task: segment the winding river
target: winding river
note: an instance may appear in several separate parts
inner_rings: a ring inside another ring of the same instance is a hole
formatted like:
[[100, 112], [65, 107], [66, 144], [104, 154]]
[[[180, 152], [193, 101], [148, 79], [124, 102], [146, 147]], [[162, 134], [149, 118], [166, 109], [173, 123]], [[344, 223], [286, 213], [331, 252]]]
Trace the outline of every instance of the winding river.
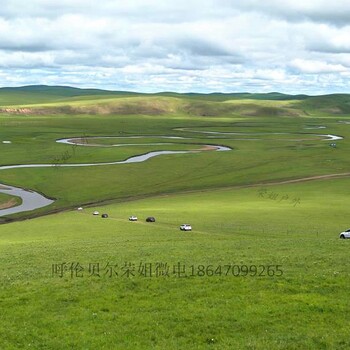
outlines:
[[[22, 164], [16, 165], [0, 166], [0, 170], [27, 168], [69, 167], [84, 167], [110, 165], [137, 163], [143, 162], [151, 158], [162, 155], [191, 153], [195, 153], [209, 150], [218, 151], [230, 151], [231, 148], [219, 145], [214, 145], [194, 144], [203, 148], [197, 150], [177, 151], [154, 151], [141, 155], [136, 155], [122, 161], [93, 163], [87, 163], [71, 164], [67, 163], [63, 164]], [[0, 217], [12, 214], [24, 212], [33, 210], [47, 206], [53, 203], [54, 201], [37, 192], [4, 184], [0, 184], [0, 193], [16, 196], [22, 198], [22, 203], [14, 207], [0, 210]], [[107, 139], [130, 139], [153, 138], [189, 140], [192, 138], [175, 136], [161, 136], [155, 135], [153, 136], [116, 136], [80, 137], [60, 139], [55, 141], [64, 144], [91, 147], [122, 147], [140, 145], [167, 145], [175, 143], [166, 142], [141, 144], [133, 143], [119, 143], [110, 145], [106, 145], [95, 143], [90, 143], [90, 140]], [[208, 138], [213, 137], [217, 138], [219, 134], [224, 137], [231, 135], [267, 135], [271, 134], [276, 135], [293, 135], [290, 133], [249, 133], [227, 132], [203, 131], [193, 130], [189, 128], [177, 128], [176, 131], [206, 134]], [[305, 134], [306, 135], [312, 135], [320, 137], [327, 141], [341, 140], [343, 137], [329, 134], [325, 135], [313, 134]], [[241, 140], [260, 140], [256, 138], [244, 138]], [[310, 127], [306, 129], [314, 128], [319, 129], [326, 127], [318, 126], [320, 127]]]
[[42, 195], [34, 191], [24, 189], [7, 185], [0, 184], [0, 192], [3, 193], [14, 196], [22, 198], [22, 203], [14, 207], [9, 208], [0, 210], [0, 216], [4, 216], [12, 214], [19, 213], [32, 210], [41, 208], [53, 204], [54, 200], [49, 199]]

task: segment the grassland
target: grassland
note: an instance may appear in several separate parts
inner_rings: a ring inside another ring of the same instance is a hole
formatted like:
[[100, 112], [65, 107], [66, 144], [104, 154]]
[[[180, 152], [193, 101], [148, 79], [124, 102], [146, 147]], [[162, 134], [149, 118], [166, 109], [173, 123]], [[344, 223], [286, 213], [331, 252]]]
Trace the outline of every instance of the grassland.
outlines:
[[17, 197], [5, 194], [0, 193], [0, 209], [3, 209], [12, 207], [17, 205], [21, 203], [21, 199]]
[[[347, 226], [347, 208], [340, 209], [334, 203], [347, 201], [349, 180], [341, 179], [326, 185], [326, 181], [269, 187], [267, 191], [290, 196], [290, 200], [279, 201], [259, 196], [259, 188], [253, 188], [161, 197], [87, 209], [82, 213], [74, 211], [3, 226], [0, 237], [2, 251], [2, 300], [2, 328], [3, 349], [32, 347], [38, 349], [100, 348], [113, 349], [146, 349], [207, 348], [278, 349], [323, 348], [346, 349], [349, 345], [347, 331], [349, 302], [347, 296], [349, 273], [346, 263], [349, 245], [334, 235], [340, 225]], [[256, 276], [236, 277], [223, 266], [230, 265], [280, 266], [284, 274], [280, 277]], [[138, 273], [140, 263], [162, 263], [170, 265], [170, 277], [144, 277]], [[51, 275], [52, 264], [64, 263], [80, 263], [85, 269], [82, 277], [71, 276], [68, 270], [61, 279], [57, 274]], [[222, 275], [196, 276], [198, 265], [223, 267]], [[191, 266], [195, 265], [195, 276], [181, 277], [171, 274], [178, 262], [185, 265], [188, 276], [192, 274]], [[122, 276], [122, 269], [125, 263], [135, 264], [135, 276]], [[194, 228], [193, 233], [183, 233], [178, 230], [179, 222], [191, 222]], [[100, 263], [100, 277], [89, 276], [89, 263]], [[90, 215], [93, 209], [109, 212], [110, 219], [106, 220]], [[118, 276], [109, 277], [107, 263], [117, 264]], [[129, 223], [126, 218], [132, 213], [139, 215], [140, 223]], [[158, 221], [154, 224], [144, 224], [144, 217], [154, 215]], [[300, 197], [300, 203], [295, 206], [291, 200], [295, 197]]]
[[[0, 182], [36, 190], [56, 199], [54, 204], [31, 213], [17, 214], [2, 220], [12, 222], [0, 226], [0, 304], [0, 349], [348, 349], [350, 345], [347, 329], [349, 321], [348, 278], [349, 241], [338, 239], [338, 233], [349, 227], [347, 202], [350, 194], [350, 161], [348, 157], [350, 134], [350, 117], [347, 113], [348, 96], [307, 97], [276, 94], [258, 95], [184, 95], [165, 93], [159, 96], [127, 95], [101, 91], [52, 90], [38, 87], [21, 91], [0, 92], [2, 106], [11, 110], [0, 114], [0, 140], [12, 140], [11, 144], [0, 144], [1, 165], [51, 163], [68, 151], [67, 163], [101, 162], [123, 160], [134, 155], [162, 149], [180, 150], [197, 149], [198, 145], [219, 144], [233, 148], [227, 152], [204, 152], [159, 156], [142, 163], [80, 168], [43, 168], [0, 170]], [[70, 146], [56, 143], [61, 137], [115, 136], [119, 139], [98, 139], [105, 147]], [[344, 137], [333, 149], [321, 134], [336, 134]], [[146, 145], [147, 142], [160, 143], [170, 141], [160, 136], [182, 136], [190, 139], [171, 139], [172, 145]], [[155, 266], [169, 267], [169, 276], [157, 276]], [[185, 233], [178, 230], [181, 223], [191, 223], [194, 231]], [[92, 216], [92, 210], [109, 213], [109, 219]], [[231, 135], [206, 134], [197, 131], [209, 131], [242, 133]], [[156, 216], [156, 223], [145, 223], [146, 216]], [[138, 215], [139, 222], [128, 222], [129, 215]], [[134, 146], [112, 147], [116, 141]], [[84, 268], [83, 272], [72, 268], [78, 263]], [[81, 205], [85, 208], [81, 213], [72, 209]], [[149, 136], [141, 139], [127, 138], [138, 135]], [[59, 266], [67, 268], [60, 277]], [[24, 221], [14, 220], [44, 215]], [[28, 100], [22, 99], [22, 94], [29, 94]], [[253, 272], [256, 265], [261, 275]], [[320, 126], [327, 129], [307, 129]]]

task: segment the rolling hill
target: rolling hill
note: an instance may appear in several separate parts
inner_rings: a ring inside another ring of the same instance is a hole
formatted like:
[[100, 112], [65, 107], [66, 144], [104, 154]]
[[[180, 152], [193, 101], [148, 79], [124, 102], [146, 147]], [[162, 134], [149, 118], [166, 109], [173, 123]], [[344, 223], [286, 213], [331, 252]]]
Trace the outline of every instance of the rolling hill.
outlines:
[[298, 116], [313, 115], [317, 113], [333, 115], [345, 114], [350, 112], [350, 96], [345, 94], [338, 94], [322, 96], [288, 95], [274, 92], [265, 94], [237, 93], [228, 94], [218, 93], [207, 94], [189, 93], [185, 94], [164, 92], [165, 93], [148, 94], [120, 91], [111, 91], [95, 89], [83, 89], [61, 86], [28, 86], [13, 88], [0, 88], [0, 113], [19, 114], [87, 114], [98, 115], [105, 114], [128, 115], [160, 115], [182, 113], [187, 115], [208, 116], [235, 116], [239, 115], [248, 116]]

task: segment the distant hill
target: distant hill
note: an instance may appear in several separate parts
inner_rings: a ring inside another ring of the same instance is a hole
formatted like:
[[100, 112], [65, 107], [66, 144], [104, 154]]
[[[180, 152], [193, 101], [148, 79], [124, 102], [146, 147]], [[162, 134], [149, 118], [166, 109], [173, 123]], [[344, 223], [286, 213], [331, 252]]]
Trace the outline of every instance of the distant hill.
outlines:
[[214, 101], [238, 100], [242, 99], [263, 100], [278, 100], [282, 101], [295, 100], [304, 100], [310, 97], [307, 95], [289, 95], [281, 93], [276, 92], [266, 93], [246, 93], [248, 92], [240, 93], [211, 93], [207, 94], [195, 93], [182, 93], [163, 92], [155, 95], [178, 97], [186, 97], [192, 99], [202, 99]]
[[186, 93], [164, 92], [151, 94], [147, 93], [143, 93], [123, 91], [116, 91], [97, 89], [85, 89], [66, 86], [29, 85], [31, 86], [13, 87], [6, 87], [0, 88], [0, 96], [4, 94], [29, 94], [45, 96], [49, 95], [57, 98], [68, 97], [87, 96], [92, 95], [96, 96], [101, 95], [130, 96], [145, 96], [152, 95], [157, 96], [176, 97], [194, 99], [202, 99], [214, 101], [222, 101], [234, 99], [245, 99], [268, 100], [301, 100], [310, 97], [306, 95], [289, 95], [276, 92], [266, 93], [210, 93], [206, 94], [202, 93]]
[[99, 89], [84, 89], [66, 86], [58, 86], [36, 85], [29, 85], [31, 86], [13, 87], [6, 87], [0, 88], [0, 94], [4, 92], [13, 92], [11, 93], [19, 92], [23, 92], [39, 94], [48, 94], [65, 97], [79, 96], [90, 95], [109, 95], [113, 94], [124, 95], [138, 95], [137, 93], [120, 91], [111, 91]]
[[186, 93], [164, 92], [151, 94], [122, 91], [113, 91], [97, 89], [85, 89], [63, 86], [32, 85], [34, 86], [12, 87], [0, 88], [0, 113], [31, 114], [53, 114], [57, 113], [70, 114], [114, 114], [118, 115], [139, 114], [152, 115], [177, 113], [178, 114], [205, 116], [301, 116], [319, 114], [341, 115], [350, 114], [350, 95], [344, 94], [337, 94], [320, 96], [296, 95], [290, 95], [276, 92], [266, 93], [212, 93], [208, 94], [196, 93]]
[[83, 89], [66, 86], [57, 86], [35, 85], [30, 86], [14, 87], [8, 87], [0, 88], [0, 106], [16, 105], [33, 104], [51, 102], [73, 97], [86, 96], [104, 96], [108, 95], [123, 96], [134, 96], [139, 94], [131, 92], [110, 91], [97, 89]]
[[315, 110], [313, 109], [319, 110], [325, 113], [334, 114], [350, 114], [350, 94], [332, 94], [328, 95], [310, 97], [300, 103], [300, 107], [310, 110]]

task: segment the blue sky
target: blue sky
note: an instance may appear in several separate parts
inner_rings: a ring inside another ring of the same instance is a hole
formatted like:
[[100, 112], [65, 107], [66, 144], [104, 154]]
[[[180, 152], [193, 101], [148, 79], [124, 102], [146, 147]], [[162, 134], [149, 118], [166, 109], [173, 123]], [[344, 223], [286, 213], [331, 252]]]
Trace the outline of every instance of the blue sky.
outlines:
[[3, 0], [0, 9], [0, 76], [1, 86], [18, 86], [32, 84], [65, 85], [146, 92], [167, 91], [192, 92], [261, 92], [278, 91], [288, 93], [318, 94], [340, 92], [350, 92], [350, 1], [339, 0], [332, 2], [321, 0], [309, 0], [302, 3], [290, 0], [215, 0], [142, 0], [121, 1], [117, 0], [61, 0], [57, 2], [50, 0]]

